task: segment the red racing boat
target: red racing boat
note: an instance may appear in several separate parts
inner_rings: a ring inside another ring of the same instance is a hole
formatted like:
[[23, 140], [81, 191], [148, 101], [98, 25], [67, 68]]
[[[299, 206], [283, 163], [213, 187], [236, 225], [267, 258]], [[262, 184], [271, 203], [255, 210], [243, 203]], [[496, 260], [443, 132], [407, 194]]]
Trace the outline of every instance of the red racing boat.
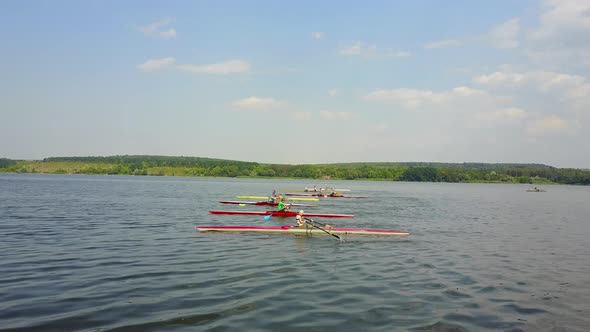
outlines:
[[[265, 216], [269, 215], [275, 217], [295, 217], [298, 213], [294, 211], [234, 211], [214, 210], [210, 210], [209, 213], [214, 214], [237, 215], [246, 215]], [[305, 217], [313, 217], [336, 218], [353, 218], [355, 215], [345, 214], [334, 214], [312, 213], [305, 213]]]

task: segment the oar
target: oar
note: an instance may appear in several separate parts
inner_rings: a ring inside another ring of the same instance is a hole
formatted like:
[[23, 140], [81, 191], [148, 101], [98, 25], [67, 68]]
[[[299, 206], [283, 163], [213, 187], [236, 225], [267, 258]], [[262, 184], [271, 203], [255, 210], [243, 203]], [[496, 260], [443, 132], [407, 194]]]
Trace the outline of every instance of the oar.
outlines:
[[272, 211], [271, 213], [264, 216], [265, 221], [266, 220], [269, 220], [274, 213], [277, 212], [284, 212], [282, 211]]
[[[287, 212], [289, 211], [280, 210], [282, 211], [274, 211], [269, 214], [265, 215], [264, 218], [265, 220], [269, 220], [274, 213], [280, 212]], [[285, 214], [286, 217], [286, 213]]]
[[340, 236], [332, 233], [323, 228], [316, 225], [316, 223], [320, 224], [322, 223], [320, 223], [308, 218], [302, 218], [305, 220], [311, 223], [309, 223], [311, 226], [321, 230], [326, 233], [340, 240], [340, 241], [344, 241]]

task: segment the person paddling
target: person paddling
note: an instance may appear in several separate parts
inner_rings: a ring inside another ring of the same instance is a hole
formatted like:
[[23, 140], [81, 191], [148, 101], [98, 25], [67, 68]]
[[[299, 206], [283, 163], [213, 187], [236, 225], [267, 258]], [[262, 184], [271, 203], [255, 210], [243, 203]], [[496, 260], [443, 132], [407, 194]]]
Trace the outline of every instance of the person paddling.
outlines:
[[306, 222], [308, 222], [312, 225], [315, 225], [316, 227], [320, 226], [324, 228], [325, 229], [329, 230], [333, 228], [333, 226], [326, 224], [322, 224], [311, 219], [303, 217], [304, 212], [305, 211], [301, 210], [297, 213], [296, 217], [297, 227], [305, 227]]
[[305, 222], [303, 215], [304, 212], [305, 211], [301, 210], [297, 213], [296, 218], [296, 222], [298, 227], [300, 227], [304, 226]]
[[290, 209], [291, 204], [285, 204], [284, 201], [284, 197], [280, 196], [279, 202], [277, 206], [277, 211], [280, 212], [288, 212]]
[[276, 204], [279, 203], [281, 197], [282, 197], [276, 190], [273, 190], [272, 194], [269, 198], [269, 201]]

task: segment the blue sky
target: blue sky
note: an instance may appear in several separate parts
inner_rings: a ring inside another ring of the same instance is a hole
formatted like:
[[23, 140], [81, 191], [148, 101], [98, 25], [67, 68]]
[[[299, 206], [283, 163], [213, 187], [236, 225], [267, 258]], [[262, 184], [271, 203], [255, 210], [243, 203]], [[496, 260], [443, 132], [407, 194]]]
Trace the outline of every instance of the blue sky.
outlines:
[[590, 168], [590, 0], [491, 1], [299, 1], [291, 3], [270, 1], [1, 1], [0, 13], [0, 157], [37, 160], [43, 157], [130, 154], [183, 155], [277, 163], [312, 163], [370, 161], [510, 162], [543, 163], [561, 167]]

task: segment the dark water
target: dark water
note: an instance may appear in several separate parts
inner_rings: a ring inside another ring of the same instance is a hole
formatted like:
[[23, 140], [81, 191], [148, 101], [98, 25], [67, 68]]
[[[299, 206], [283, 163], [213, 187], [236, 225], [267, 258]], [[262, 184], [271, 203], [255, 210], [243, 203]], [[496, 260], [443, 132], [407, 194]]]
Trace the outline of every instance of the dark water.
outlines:
[[355, 213], [355, 219], [323, 219], [336, 225], [401, 229], [413, 232], [409, 237], [347, 237], [343, 244], [331, 237], [299, 237], [286, 235], [195, 233], [195, 225], [220, 224], [272, 224], [294, 222], [290, 219], [208, 215], [208, 209], [259, 210], [263, 207], [224, 206], [216, 202], [242, 194], [266, 194], [273, 189], [301, 188], [314, 182], [288, 180], [212, 179], [135, 177], [17, 175], [0, 175], [0, 331], [414, 331], [590, 331], [590, 187], [547, 186], [547, 193], [527, 193], [524, 185], [399, 183], [395, 182], [331, 182], [335, 187], [352, 189], [351, 194], [371, 196], [364, 200], [323, 199], [318, 212]]

